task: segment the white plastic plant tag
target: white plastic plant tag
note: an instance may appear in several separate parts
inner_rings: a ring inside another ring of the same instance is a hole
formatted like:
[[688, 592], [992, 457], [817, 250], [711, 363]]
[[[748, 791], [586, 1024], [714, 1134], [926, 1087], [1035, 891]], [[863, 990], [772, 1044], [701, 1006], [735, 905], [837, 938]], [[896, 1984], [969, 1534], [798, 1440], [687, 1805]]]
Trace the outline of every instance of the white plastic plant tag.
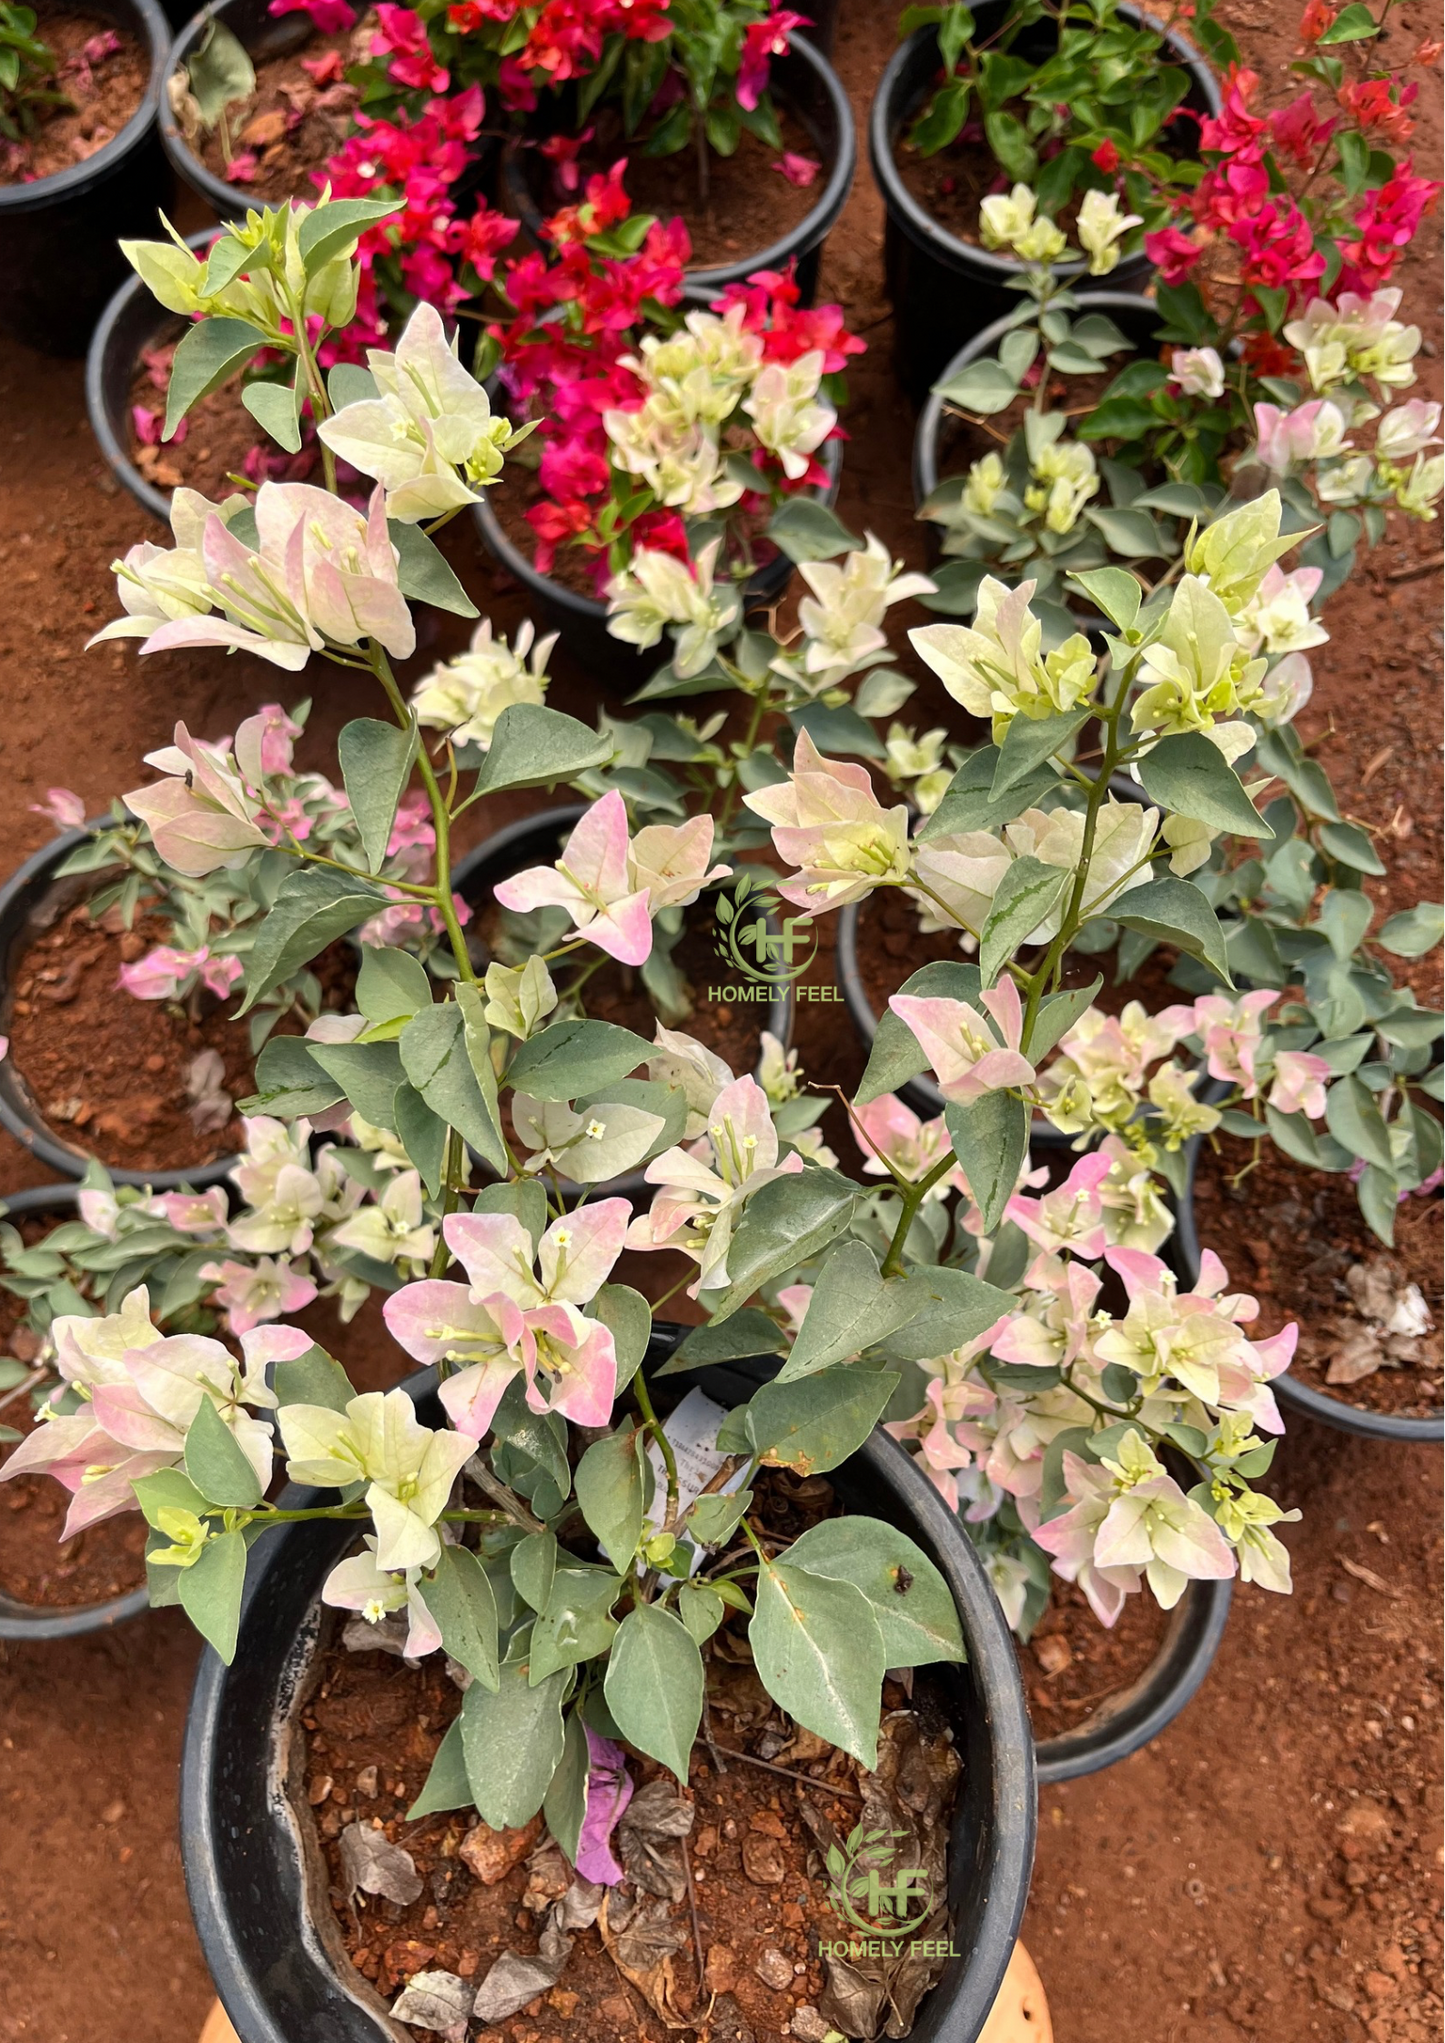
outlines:
[[[679, 1512], [684, 1511], [698, 1498], [729, 1458], [716, 1448], [716, 1438], [728, 1412], [697, 1387], [690, 1391], [662, 1426], [673, 1449], [679, 1484]], [[660, 1531], [666, 1507], [666, 1473], [660, 1450], [654, 1441], [647, 1449], [654, 1473], [654, 1502], [646, 1524], [652, 1533]], [[719, 1493], [733, 1492], [741, 1486], [747, 1468], [739, 1467], [720, 1487]], [[705, 1557], [698, 1551], [694, 1561], [693, 1573]]]

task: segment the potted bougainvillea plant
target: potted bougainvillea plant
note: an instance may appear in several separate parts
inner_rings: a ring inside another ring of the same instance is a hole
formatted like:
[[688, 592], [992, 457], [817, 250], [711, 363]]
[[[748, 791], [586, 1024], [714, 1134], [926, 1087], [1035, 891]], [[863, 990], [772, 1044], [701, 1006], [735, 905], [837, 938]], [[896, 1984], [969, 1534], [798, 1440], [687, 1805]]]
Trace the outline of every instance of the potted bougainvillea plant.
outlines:
[[[695, 1925], [699, 1885], [733, 1894], [699, 1804], [747, 1812], [746, 1892], [777, 1892], [779, 1919], [750, 1916], [761, 1977], [817, 2036], [980, 2031], [1022, 1910], [1032, 1831], [1031, 1754], [1003, 1607], [1043, 1600], [1043, 1556], [1109, 1620], [1144, 1590], [1170, 1609], [1196, 1581], [1290, 1586], [1278, 1505], [1251, 1486], [1269, 1462], [1295, 1329], [1251, 1340], [1255, 1307], [1207, 1252], [1190, 1289], [1170, 1271], [1144, 1157], [1200, 1125], [1193, 1070], [1175, 1069], [1133, 1154], [1087, 1152], [1042, 1184], [1028, 1158], [1035, 1109], [1083, 1124], [1099, 982], [1064, 983], [1078, 933], [1105, 912], [1231, 977], [1222, 929], [1185, 849], [1222, 828], [1267, 845], [1275, 834], [1233, 768], [1243, 716], [1269, 717], [1265, 670], [1240, 621], [1281, 549], [1276, 498], [1203, 529], [1181, 577], [1150, 594], [1116, 568], [1080, 576], [1107, 636], [1045, 657], [1026, 586], [922, 650], [991, 703], [996, 746], [951, 781], [938, 813], [1004, 825], [1047, 806], [1055, 825], [1013, 847], [977, 919], [977, 952], [894, 994], [850, 1115], [874, 1167], [862, 1183], [781, 1134], [767, 1092], [678, 1030], [643, 1036], [558, 999], [577, 957], [647, 962], [659, 922], [715, 880], [742, 811], [771, 836], [786, 901], [814, 918], [881, 888], [932, 887], [904, 805], [883, 806], [866, 767], [828, 755], [808, 724], [887, 667], [886, 609], [907, 589], [882, 549], [787, 505], [775, 517], [810, 572], [802, 633], [781, 641], [690, 581], [689, 606], [622, 571], [610, 597], [618, 627], [752, 698], [753, 724], [697, 813], [636, 828], [626, 725], [587, 726], [546, 706], [520, 640], [499, 669], [494, 635], [409, 698], [393, 668], [416, 648], [415, 604], [476, 614], [432, 536], [494, 481], [520, 441], [425, 304], [388, 349], [322, 374], [317, 353], [357, 302], [357, 244], [377, 201], [258, 210], [198, 258], [163, 242], [132, 255], [197, 317], [177, 350], [168, 423], [262, 346], [287, 353], [294, 378], [257, 415], [284, 446], [305, 404], [323, 450], [322, 485], [270, 481], [217, 503], [177, 498], [174, 547], [138, 544], [116, 566], [122, 614], [96, 635], [156, 652], [226, 645], [295, 673], [323, 659], [373, 693], [337, 740], [351, 836], [305, 833], [259, 745], [201, 745], [181, 726], [130, 803], [160, 861], [197, 879], [283, 858], [244, 946], [237, 1013], [252, 1015], [340, 937], [363, 933], [353, 1006], [260, 1047], [242, 1216], [184, 1212], [239, 1347], [156, 1325], [143, 1285], [51, 1323], [59, 1380], [3, 1474], [50, 1472], [88, 1514], [141, 1512], [153, 1601], [179, 1604], [210, 1643], [188, 1758], [187, 1867], [212, 1966], [243, 2035], [327, 2019], [358, 2039], [404, 2025], [464, 2038], [558, 1988], [564, 2028], [597, 2034], [620, 1977], [670, 2027], [735, 1985]], [[504, 900], [549, 933], [523, 962], [476, 964], [451, 886], [452, 828], [475, 799], [564, 784], [590, 796], [560, 858], [516, 874]], [[287, 1319], [301, 1283], [368, 1284], [380, 1269], [390, 1338], [423, 1372], [404, 1387], [358, 1393], [345, 1364]], [[410, 1729], [331, 1800], [378, 1669], [408, 1684]], [[1141, 1063], [1200, 1026], [1213, 1057], [1244, 1063], [1253, 1010], [1224, 998], [1129, 1045]], [[849, 1943], [890, 1880], [919, 1894], [920, 1942]], [[911, 1130], [887, 1101], [926, 1070], [946, 1101], [939, 1126]], [[460, 1858], [474, 1872], [472, 1948], [437, 1925]], [[1138, 760], [1147, 779], [1122, 870], [1113, 775]], [[743, 772], [778, 713], [798, 719], [791, 769]], [[425, 856], [387, 866], [412, 792], [426, 804]], [[1279, 1115], [1307, 1117], [1309, 1069], [1277, 1055]], [[137, 1216], [96, 1183], [86, 1224], [122, 1238]], [[647, 1204], [577, 1190], [642, 1165]], [[306, 1136], [346, 1122], [362, 1166]], [[338, 456], [371, 487], [361, 509], [336, 490]], [[1089, 718], [1101, 733], [1092, 768], [1068, 744]], [[277, 1258], [265, 1275], [226, 1268], [228, 1250]], [[589, 1152], [566, 1192], [552, 1150]], [[661, 1317], [684, 1289], [697, 1325]], [[654, 1256], [677, 1280], [643, 1296]]]

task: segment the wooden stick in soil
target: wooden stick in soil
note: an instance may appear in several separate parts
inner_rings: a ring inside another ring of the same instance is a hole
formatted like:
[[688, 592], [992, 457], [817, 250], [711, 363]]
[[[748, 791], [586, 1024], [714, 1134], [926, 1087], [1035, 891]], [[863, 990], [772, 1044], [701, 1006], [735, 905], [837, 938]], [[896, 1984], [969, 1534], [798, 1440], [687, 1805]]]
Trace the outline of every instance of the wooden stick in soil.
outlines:
[[684, 1873], [691, 1920], [698, 1987], [699, 2002], [705, 1993], [705, 1964], [700, 1923], [696, 1900], [694, 1880], [690, 1862], [689, 1839], [685, 1834], [680, 1840]]
[[862, 1803], [865, 1797], [859, 1791], [838, 1785], [828, 1779], [813, 1776], [763, 1760], [753, 1755], [729, 1747], [711, 1746], [714, 1751], [779, 1776], [793, 1780], [819, 1792], [836, 1794]]

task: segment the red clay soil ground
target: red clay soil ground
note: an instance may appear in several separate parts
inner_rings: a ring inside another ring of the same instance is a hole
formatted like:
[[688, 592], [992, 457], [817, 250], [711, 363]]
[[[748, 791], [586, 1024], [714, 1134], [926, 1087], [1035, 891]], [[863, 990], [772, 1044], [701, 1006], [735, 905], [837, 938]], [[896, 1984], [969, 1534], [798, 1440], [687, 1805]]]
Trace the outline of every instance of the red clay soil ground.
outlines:
[[[1306, 1521], [1285, 1529], [1299, 1586], [1293, 1601], [1242, 1588], [1212, 1677], [1180, 1721], [1147, 1751], [1113, 1772], [1045, 1793], [1029, 1937], [1050, 1995], [1060, 2043], [1422, 2043], [1439, 2036], [1440, 1454], [1331, 1436], [1301, 1424], [1283, 1446], [1268, 1485]], [[194, 2043], [210, 1997], [185, 1905], [176, 1832], [176, 1776], [196, 1644], [179, 1614], [165, 1611], [101, 1639], [0, 1649], [0, 1800], [7, 1876], [0, 1890], [0, 2043]], [[115, 611], [109, 561], [140, 537], [162, 537], [106, 472], [85, 423], [81, 367], [0, 346], [0, 647], [7, 713], [0, 737], [0, 870], [8, 871], [51, 832], [29, 808], [56, 782], [77, 788], [92, 813], [143, 776], [138, 762], [182, 717], [198, 735], [220, 735], [263, 701], [315, 695], [303, 761], [333, 767], [336, 730], [365, 707], [351, 678], [317, 665], [299, 685], [240, 655], [138, 657], [121, 645], [83, 654], [84, 638]], [[1395, 522], [1361, 574], [1327, 609], [1333, 640], [1314, 657], [1318, 693], [1300, 722], [1335, 776], [1345, 812], [1381, 834], [1393, 875], [1369, 890], [1393, 907], [1439, 889], [1440, 528]], [[912, 418], [892, 379], [888, 309], [881, 290], [882, 208], [864, 166], [825, 255], [823, 295], [843, 298], [871, 350], [853, 369], [841, 516], [874, 529], [914, 566], [926, 562], [907, 477]], [[845, 0], [837, 60], [861, 115], [891, 46], [893, 9]], [[796, 1037], [806, 1062], [848, 1087], [863, 1065], [837, 1004], [802, 1001]], [[1418, 396], [1440, 396], [1438, 246], [1433, 228], [1401, 268], [1409, 305], [1428, 333]], [[1222, 9], [1275, 94], [1285, 96], [1293, 7], [1255, 12], [1229, 0]], [[454, 527], [453, 560], [499, 629], [515, 629], [523, 605], [476, 551], [470, 531]], [[464, 642], [467, 626], [424, 612], [413, 675]], [[559, 656], [553, 703], [591, 720], [597, 688]], [[1402, 57], [1437, 21], [1419, 0], [1393, 11], [1389, 45]], [[525, 795], [478, 806], [463, 846], [539, 803]], [[1441, 156], [1437, 94], [1420, 102], [1415, 159], [1425, 169]], [[0, 1194], [44, 1178], [29, 1155], [1, 1139]], [[918, 727], [962, 718], [930, 680], [904, 712]], [[654, 1294], [673, 1280], [673, 1257], [628, 1258]], [[836, 1109], [825, 1125], [846, 1169], [858, 1161]], [[1435, 960], [1410, 973], [1423, 998], [1437, 998]], [[830, 930], [809, 982], [831, 990]], [[386, 1361], [369, 1329], [367, 1380], [385, 1381]], [[183, 232], [205, 221], [181, 207]]]

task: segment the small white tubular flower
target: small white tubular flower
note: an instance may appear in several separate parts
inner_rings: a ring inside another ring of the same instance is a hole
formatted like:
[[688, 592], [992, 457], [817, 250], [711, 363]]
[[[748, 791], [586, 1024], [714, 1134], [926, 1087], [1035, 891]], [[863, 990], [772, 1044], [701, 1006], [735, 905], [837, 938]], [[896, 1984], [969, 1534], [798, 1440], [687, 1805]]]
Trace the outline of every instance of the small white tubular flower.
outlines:
[[832, 431], [837, 419], [835, 409], [817, 396], [824, 363], [823, 351], [813, 350], [790, 363], [772, 362], [760, 369], [741, 408], [751, 419], [760, 444], [779, 459], [789, 480], [797, 482], [807, 474], [813, 454]]
[[1079, 212], [1076, 228], [1078, 239], [1087, 256], [1090, 275], [1106, 275], [1118, 265], [1122, 251], [1119, 245], [1132, 228], [1143, 224], [1142, 216], [1123, 213], [1116, 193], [1091, 189], [1085, 193]]
[[505, 708], [520, 704], [542, 705], [548, 683], [547, 662], [559, 636], [554, 632], [537, 639], [531, 621], [525, 619], [517, 631], [515, 646], [510, 648], [504, 635], [493, 636], [492, 620], [484, 618], [475, 630], [468, 651], [436, 666], [418, 685], [411, 700], [420, 725], [448, 732], [456, 745], [474, 744], [485, 750], [490, 744], [497, 719]]
[[869, 532], [864, 547], [844, 554], [839, 562], [802, 562], [800, 571], [812, 594], [799, 603], [799, 621], [806, 638], [804, 669], [811, 676], [839, 679], [886, 650], [887, 642], [881, 626], [887, 610], [898, 601], [933, 593], [935, 585], [925, 574], [901, 572], [901, 563], [894, 562], [882, 542]]

